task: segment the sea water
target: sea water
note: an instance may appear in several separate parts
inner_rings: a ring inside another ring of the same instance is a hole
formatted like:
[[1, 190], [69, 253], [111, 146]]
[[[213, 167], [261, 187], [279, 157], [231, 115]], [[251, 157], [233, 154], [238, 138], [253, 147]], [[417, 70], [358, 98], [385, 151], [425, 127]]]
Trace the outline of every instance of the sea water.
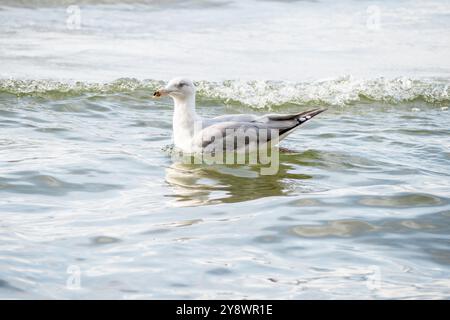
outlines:
[[[119, 299], [202, 298], [309, 299], [364, 298], [450, 298], [450, 88], [450, 1], [439, 1], [165, 1], [25, 1], [0, 1], [0, 298], [112, 298]], [[298, 112], [317, 107], [329, 108], [282, 141], [277, 174], [263, 176], [259, 166], [186, 164], [170, 156], [173, 104], [169, 99], [152, 100], [152, 92], [174, 76], [192, 77], [197, 87], [197, 110], [205, 117], [236, 113]]]

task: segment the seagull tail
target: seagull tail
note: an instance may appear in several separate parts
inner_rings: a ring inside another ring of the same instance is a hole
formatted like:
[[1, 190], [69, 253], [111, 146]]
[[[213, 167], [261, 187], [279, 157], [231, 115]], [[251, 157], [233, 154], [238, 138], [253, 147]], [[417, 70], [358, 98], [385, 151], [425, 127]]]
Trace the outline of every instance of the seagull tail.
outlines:
[[281, 129], [279, 132], [280, 140], [289, 134], [298, 127], [302, 124], [308, 121], [317, 115], [327, 110], [327, 108], [318, 108], [310, 110], [303, 112], [293, 115], [292, 119], [298, 120], [296, 124], [288, 128]]

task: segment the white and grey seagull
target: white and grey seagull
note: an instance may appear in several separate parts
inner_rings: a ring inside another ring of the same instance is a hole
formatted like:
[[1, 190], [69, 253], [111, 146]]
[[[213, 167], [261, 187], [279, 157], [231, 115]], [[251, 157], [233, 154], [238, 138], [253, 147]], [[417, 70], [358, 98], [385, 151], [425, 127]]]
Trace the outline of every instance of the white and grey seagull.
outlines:
[[[196, 113], [195, 106], [196, 106], [195, 99], [196, 89], [194, 84], [190, 79], [182, 78], [174, 78], [165, 87], [158, 90], [154, 93], [154, 97], [170, 96], [174, 100], [173, 133], [174, 144], [177, 149], [187, 153], [193, 153], [225, 149], [229, 147], [225, 142], [227, 135], [234, 134], [237, 132], [245, 133], [253, 129], [256, 134], [256, 139], [253, 143], [267, 143], [275, 136], [272, 134], [276, 129], [278, 142], [280, 141], [304, 123], [326, 110], [318, 108], [298, 113], [290, 114], [268, 114], [264, 115], [240, 114], [224, 115], [212, 118], [202, 118]], [[253, 142], [246, 140], [246, 145]], [[230, 147], [235, 149], [236, 145]]]

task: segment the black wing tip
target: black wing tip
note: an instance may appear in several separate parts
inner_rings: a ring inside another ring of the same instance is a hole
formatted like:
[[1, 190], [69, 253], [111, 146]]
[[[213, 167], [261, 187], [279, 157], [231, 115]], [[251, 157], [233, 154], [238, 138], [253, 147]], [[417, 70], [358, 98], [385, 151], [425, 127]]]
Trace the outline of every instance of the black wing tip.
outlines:
[[317, 108], [305, 112], [299, 115], [297, 119], [297, 120], [299, 123], [303, 123], [311, 119], [317, 115], [323, 112], [329, 110], [326, 108]]
[[325, 108], [317, 108], [299, 114], [296, 119], [297, 120], [297, 124], [290, 128], [284, 129], [285, 130], [280, 130], [279, 135], [281, 135], [287, 132], [291, 131], [299, 126], [304, 123], [310, 120], [317, 115], [329, 109]]
[[316, 108], [311, 110], [310, 110], [306, 112], [305, 111], [305, 115], [309, 115], [314, 116], [319, 114], [323, 112], [328, 110], [328, 108]]

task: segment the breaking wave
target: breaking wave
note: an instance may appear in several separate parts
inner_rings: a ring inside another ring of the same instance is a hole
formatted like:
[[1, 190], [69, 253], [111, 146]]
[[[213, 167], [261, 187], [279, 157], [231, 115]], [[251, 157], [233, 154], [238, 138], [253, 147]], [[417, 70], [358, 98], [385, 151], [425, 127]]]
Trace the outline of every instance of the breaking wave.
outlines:
[[[399, 104], [407, 102], [420, 101], [434, 105], [447, 105], [450, 101], [450, 81], [441, 79], [425, 80], [410, 79], [405, 77], [392, 79], [380, 78], [366, 80], [356, 79], [350, 76], [346, 76], [341, 78], [307, 82], [299, 82], [267, 81], [257, 80], [253, 81], [229, 80], [221, 82], [196, 81], [198, 96], [201, 100], [213, 100], [228, 104], [239, 104], [257, 109], [267, 109], [294, 104], [299, 105], [318, 104], [332, 106], [344, 106], [358, 103], [375, 102], [394, 104]], [[165, 83], [159, 80], [140, 80], [132, 78], [122, 78], [111, 82], [103, 83], [77, 82], [63, 82], [51, 80], [34, 80], [0, 79], [0, 92], [20, 96], [36, 96], [53, 97], [89, 94], [128, 93], [144, 91], [153, 91]]]

